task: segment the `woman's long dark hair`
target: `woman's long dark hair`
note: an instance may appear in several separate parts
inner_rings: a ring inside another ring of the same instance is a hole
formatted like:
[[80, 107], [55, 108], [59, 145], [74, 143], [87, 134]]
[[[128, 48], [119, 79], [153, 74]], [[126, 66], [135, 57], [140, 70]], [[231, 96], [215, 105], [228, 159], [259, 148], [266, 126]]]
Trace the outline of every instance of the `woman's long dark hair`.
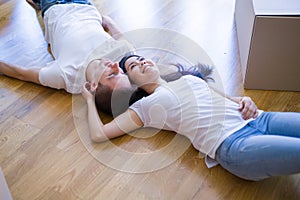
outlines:
[[192, 75], [202, 79], [206, 81], [207, 82], [211, 81], [213, 82], [214, 80], [212, 76], [213, 68], [212, 66], [200, 63], [197, 64], [189, 67], [186, 67], [181, 64], [171, 64], [177, 68], [177, 71], [170, 73], [166, 75], [162, 75], [161, 78], [168, 82], [176, 80], [180, 78], [185, 75]]
[[[95, 100], [96, 106], [99, 111], [111, 115], [115, 117], [124, 112], [134, 103], [144, 97], [150, 95], [146, 91], [140, 88], [133, 86], [130, 88], [125, 88], [117, 89], [113, 90], [107, 86], [99, 84], [96, 91]], [[192, 75], [202, 79], [207, 82], [214, 81], [213, 76], [212, 78], [213, 67], [209, 65], [199, 63], [195, 65], [187, 68], [180, 64], [173, 64], [177, 69], [177, 71], [161, 76], [161, 78], [168, 82], [174, 81], [180, 78], [185, 75]]]

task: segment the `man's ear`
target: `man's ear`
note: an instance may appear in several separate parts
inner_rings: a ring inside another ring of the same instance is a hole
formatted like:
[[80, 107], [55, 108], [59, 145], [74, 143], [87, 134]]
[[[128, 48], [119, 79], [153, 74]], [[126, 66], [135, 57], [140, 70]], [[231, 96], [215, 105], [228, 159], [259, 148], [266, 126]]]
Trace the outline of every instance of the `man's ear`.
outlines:
[[98, 86], [98, 83], [92, 82], [91, 82], [90, 86], [90, 90], [91, 92], [95, 92]]

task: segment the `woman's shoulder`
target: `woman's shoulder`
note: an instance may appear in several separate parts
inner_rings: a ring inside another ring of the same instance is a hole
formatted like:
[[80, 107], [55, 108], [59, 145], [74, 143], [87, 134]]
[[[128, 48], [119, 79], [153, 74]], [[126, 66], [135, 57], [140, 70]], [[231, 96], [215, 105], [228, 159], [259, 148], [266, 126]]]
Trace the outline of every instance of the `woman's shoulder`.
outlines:
[[185, 75], [183, 76], [177, 81], [182, 82], [197, 84], [207, 84], [206, 81], [201, 78], [198, 77], [193, 75]]
[[176, 97], [176, 95], [172, 89], [166, 85], [157, 87], [155, 91], [151, 94], [140, 99], [133, 104], [135, 106], [139, 105], [140, 106], [147, 106], [147, 107], [152, 105], [159, 104], [165, 107], [166, 106], [171, 105], [175, 102], [178, 103]]

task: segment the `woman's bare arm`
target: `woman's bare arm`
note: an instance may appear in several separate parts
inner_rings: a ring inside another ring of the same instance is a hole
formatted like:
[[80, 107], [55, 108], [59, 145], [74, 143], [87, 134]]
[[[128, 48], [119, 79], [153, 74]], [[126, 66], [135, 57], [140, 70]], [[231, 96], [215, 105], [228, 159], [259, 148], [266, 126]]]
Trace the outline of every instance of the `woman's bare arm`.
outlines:
[[[138, 116], [133, 110], [129, 109], [124, 113], [120, 115], [113, 120], [111, 122], [104, 125], [101, 120], [98, 114], [95, 103], [94, 98], [94, 97], [87, 89], [85, 84], [82, 91], [82, 96], [86, 99], [88, 110], [88, 123], [90, 131], [91, 139], [95, 142], [101, 142], [123, 135], [139, 128], [143, 126], [143, 124]], [[85, 83], [88, 84], [90, 83]]]
[[222, 92], [221, 92], [217, 89], [213, 87], [209, 87], [217, 93], [232, 101], [237, 103], [238, 105], [239, 103], [239, 108], [238, 108], [242, 115], [243, 119], [247, 120], [248, 119], [253, 118], [255, 119], [258, 115], [258, 109], [255, 103], [251, 98], [247, 96], [239, 97], [234, 97], [228, 96]]

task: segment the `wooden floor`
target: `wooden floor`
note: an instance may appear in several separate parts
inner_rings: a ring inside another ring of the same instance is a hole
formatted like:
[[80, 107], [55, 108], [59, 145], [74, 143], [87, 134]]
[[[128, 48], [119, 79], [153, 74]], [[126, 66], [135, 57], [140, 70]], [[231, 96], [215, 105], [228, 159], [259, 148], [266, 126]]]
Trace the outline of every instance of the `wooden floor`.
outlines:
[[[133, 134], [119, 138], [103, 144], [94, 144], [90, 141], [85, 121], [86, 108], [81, 96], [73, 96], [68, 93], [16, 80], [0, 75], [0, 163], [13, 197], [17, 200], [52, 199], [58, 200], [75, 199], [91, 200], [100, 199], [208, 199], [248, 200], [261, 199], [267, 200], [281, 199], [300, 200], [300, 175], [272, 178], [259, 182], [244, 181], [230, 174], [218, 166], [211, 169], [206, 168], [204, 161], [193, 147], [185, 145], [187, 140], [170, 132], [162, 131], [158, 133], [153, 130], [141, 130]], [[187, 1], [177, 0], [98, 0], [94, 2], [101, 13], [109, 15], [119, 24], [122, 30], [128, 32], [145, 28], [166, 28], [184, 36], [203, 48], [215, 65], [225, 92], [230, 95], [247, 95], [253, 98], [261, 109], [272, 111], [300, 111], [300, 92], [243, 90], [240, 65], [234, 21], [234, 0], [191, 0]], [[52, 59], [47, 50], [47, 45], [43, 38], [43, 30], [40, 26], [41, 19], [24, 0], [0, 0], [0, 60], [26, 66], [41, 66]], [[111, 117], [103, 116], [103, 120], [108, 121]], [[182, 147], [184, 151], [178, 150], [177, 146]], [[175, 150], [170, 147], [175, 142]], [[154, 152], [154, 156], [148, 156]]]

